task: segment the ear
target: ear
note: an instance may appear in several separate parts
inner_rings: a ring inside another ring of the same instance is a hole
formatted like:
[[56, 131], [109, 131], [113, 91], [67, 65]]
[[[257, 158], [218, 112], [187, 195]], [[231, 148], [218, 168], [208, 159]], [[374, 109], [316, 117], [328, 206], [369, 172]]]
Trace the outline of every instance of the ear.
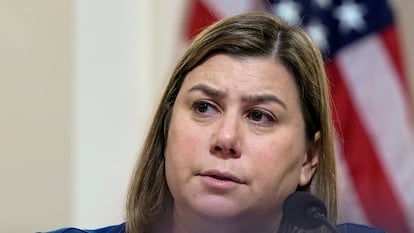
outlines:
[[306, 155], [304, 156], [304, 160], [302, 164], [301, 174], [300, 175], [299, 186], [306, 186], [311, 180], [316, 171], [317, 165], [319, 160], [320, 150], [320, 131], [316, 132], [314, 136], [314, 140], [308, 147]]

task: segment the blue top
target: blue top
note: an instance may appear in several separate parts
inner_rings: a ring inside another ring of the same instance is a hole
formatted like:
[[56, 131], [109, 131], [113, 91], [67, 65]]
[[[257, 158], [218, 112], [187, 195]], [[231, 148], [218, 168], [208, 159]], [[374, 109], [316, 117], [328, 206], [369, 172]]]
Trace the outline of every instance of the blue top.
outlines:
[[70, 227], [66, 228], [59, 229], [54, 231], [46, 232], [43, 233], [125, 233], [125, 223], [123, 223], [119, 225], [109, 226], [102, 228], [91, 230], [83, 230], [75, 228]]
[[[63, 228], [58, 230], [47, 232], [44, 233], [125, 233], [125, 223], [121, 223], [123, 224], [112, 226], [108, 226], [106, 227], [93, 230], [82, 230], [75, 228]], [[345, 223], [337, 225], [337, 228], [340, 233], [384, 233], [386, 232], [382, 230], [377, 228], [357, 224], [349, 223]]]
[[386, 233], [385, 231], [381, 229], [368, 226], [351, 223], [343, 223], [338, 225], [337, 226], [337, 230], [341, 233]]

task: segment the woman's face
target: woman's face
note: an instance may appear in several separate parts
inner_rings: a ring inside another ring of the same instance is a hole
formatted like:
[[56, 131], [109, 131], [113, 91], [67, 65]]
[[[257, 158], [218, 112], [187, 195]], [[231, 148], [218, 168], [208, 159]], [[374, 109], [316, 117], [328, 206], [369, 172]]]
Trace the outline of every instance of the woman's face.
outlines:
[[189, 221], [200, 219], [219, 222], [242, 221], [246, 223], [250, 221], [264, 221], [272, 219], [278, 222], [282, 204], [285, 198], [296, 189], [298, 185], [304, 185], [309, 182], [315, 170], [318, 157], [316, 149], [305, 141], [305, 126], [300, 105], [298, 92], [293, 78], [283, 66], [268, 58], [236, 58], [225, 55], [215, 55], [190, 72], [185, 79], [179, 92], [173, 109], [165, 154], [167, 183], [174, 199], [174, 214], [185, 218]]

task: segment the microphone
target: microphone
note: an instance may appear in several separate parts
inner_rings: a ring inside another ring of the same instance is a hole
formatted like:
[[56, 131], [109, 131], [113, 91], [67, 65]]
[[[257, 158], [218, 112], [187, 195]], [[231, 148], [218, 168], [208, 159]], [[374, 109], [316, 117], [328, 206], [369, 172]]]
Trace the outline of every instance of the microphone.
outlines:
[[327, 209], [320, 199], [313, 195], [307, 192], [302, 192], [298, 191], [289, 195], [284, 202], [283, 207], [283, 215], [281, 223], [279, 229], [278, 233], [284, 233], [291, 232], [292, 229], [288, 230], [287, 227], [294, 227], [309, 230], [317, 229], [324, 225], [328, 228], [331, 233], [338, 233], [335, 227], [330, 224], [326, 217], [327, 213]]

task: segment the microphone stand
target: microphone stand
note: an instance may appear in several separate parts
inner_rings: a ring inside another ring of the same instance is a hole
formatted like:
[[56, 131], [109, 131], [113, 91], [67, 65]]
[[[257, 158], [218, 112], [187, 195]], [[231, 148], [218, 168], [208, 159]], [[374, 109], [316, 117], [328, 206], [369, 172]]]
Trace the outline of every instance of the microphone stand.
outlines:
[[328, 228], [328, 230], [332, 233], [339, 233], [337, 229], [331, 224], [323, 214], [318, 211], [316, 211], [313, 215], [315, 219], [317, 219], [322, 222], [324, 226]]

